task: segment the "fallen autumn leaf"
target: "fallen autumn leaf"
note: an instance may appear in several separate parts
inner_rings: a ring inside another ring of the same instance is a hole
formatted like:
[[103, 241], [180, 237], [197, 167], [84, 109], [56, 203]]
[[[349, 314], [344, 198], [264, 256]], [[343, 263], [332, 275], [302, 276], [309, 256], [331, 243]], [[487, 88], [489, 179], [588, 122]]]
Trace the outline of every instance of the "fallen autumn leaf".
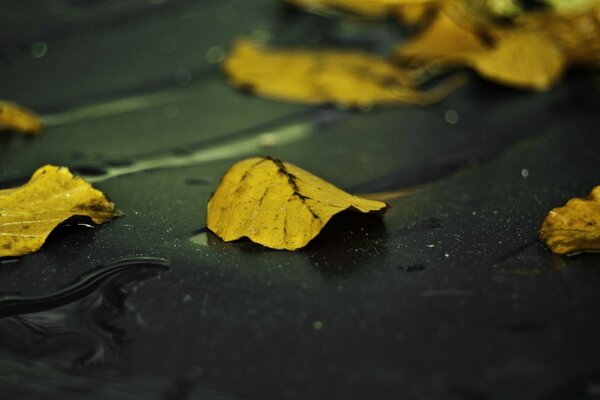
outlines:
[[405, 70], [384, 59], [359, 51], [331, 50], [298, 50], [265, 49], [247, 40], [238, 40], [222, 66], [231, 84], [269, 98], [313, 104], [334, 103], [342, 106], [368, 109], [377, 104], [387, 105], [402, 104], [429, 104], [440, 100], [465, 81], [459, 76], [455, 76], [426, 91], [416, 88], [417, 82], [411, 70]]
[[525, 29], [506, 29], [490, 28], [488, 40], [492, 40], [492, 43], [486, 43], [480, 35], [465, 28], [468, 24], [461, 25], [444, 12], [440, 12], [434, 20], [416, 37], [397, 46], [393, 55], [396, 60], [426, 65], [433, 63], [448, 67], [466, 66], [470, 67], [483, 77], [491, 81], [516, 88], [542, 91], [548, 89], [560, 79], [567, 65], [567, 60], [561, 48], [554, 44], [551, 37], [537, 30]]
[[517, 1], [495, 0], [484, 1], [448, 0], [287, 0], [310, 11], [337, 9], [368, 18], [394, 16], [403, 24], [413, 26], [424, 26], [420, 33], [397, 46], [392, 56], [394, 60], [416, 67], [428, 69], [432, 72], [446, 70], [432, 67], [471, 68], [484, 78], [499, 84], [520, 89], [544, 91], [553, 86], [562, 76], [565, 69], [573, 65], [597, 66], [600, 62], [600, 2], [596, 0], [582, 1], [545, 1], [543, 5], [532, 10]]
[[519, 88], [544, 91], [557, 82], [562, 76], [565, 66], [565, 59], [563, 54], [552, 42], [549, 38], [536, 32], [515, 32], [500, 37], [495, 47], [491, 49], [470, 53], [465, 57], [473, 68], [482, 76], [492, 81]]
[[109, 201], [103, 193], [95, 189], [81, 178], [72, 175], [67, 168], [47, 165], [38, 169], [27, 183], [22, 186], [15, 188], [0, 190], [0, 257], [19, 256], [37, 251], [44, 243], [49, 234], [60, 224], [71, 217], [78, 216], [90, 217], [95, 224], [101, 224], [117, 216], [114, 204]]
[[246, 159], [235, 164], [226, 172], [208, 204], [207, 225], [210, 230], [227, 242], [247, 237], [254, 242], [275, 249], [295, 250], [306, 246], [321, 230], [334, 215], [347, 210], [365, 213], [383, 214], [389, 206], [383, 202], [365, 199], [347, 193], [327, 182], [293, 165], [267, 157]]
[[0, 100], [0, 128], [15, 130], [27, 134], [37, 134], [41, 133], [43, 126], [41, 121], [37, 115], [31, 111], [14, 103]]
[[445, 13], [440, 11], [432, 21], [420, 34], [406, 42], [397, 46], [394, 52], [393, 57], [398, 60], [424, 63], [434, 61], [449, 65], [453, 63], [463, 63], [460, 55], [477, 51], [485, 50], [486, 48], [480, 37], [459, 25]]
[[554, 253], [565, 254], [594, 250], [596, 251], [600, 250], [600, 186], [596, 186], [587, 198], [576, 198], [569, 200], [565, 206], [553, 209], [546, 217], [540, 229], [540, 237]]

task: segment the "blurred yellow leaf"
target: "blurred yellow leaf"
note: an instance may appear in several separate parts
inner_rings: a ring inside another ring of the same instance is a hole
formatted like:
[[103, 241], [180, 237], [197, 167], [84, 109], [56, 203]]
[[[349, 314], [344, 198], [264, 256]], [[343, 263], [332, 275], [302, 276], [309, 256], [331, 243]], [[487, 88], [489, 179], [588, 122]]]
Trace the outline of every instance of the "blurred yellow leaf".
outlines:
[[600, 6], [598, 6], [596, 0], [596, 7], [577, 12], [559, 14], [546, 12], [534, 13], [523, 19], [522, 24], [531, 30], [535, 30], [545, 33], [554, 44], [563, 51], [570, 65], [580, 65], [591, 64], [600, 62]]
[[428, 22], [437, 15], [440, 7], [441, 1], [429, 1], [431, 2], [410, 3], [396, 6], [391, 9], [390, 12], [400, 22], [405, 25], [412, 27], [418, 27]]
[[464, 63], [462, 55], [475, 51], [480, 51], [486, 49], [479, 37], [468, 30], [460, 26], [445, 13], [439, 12], [432, 22], [416, 37], [408, 41], [397, 46], [394, 52], [394, 58], [404, 61], [410, 61], [423, 62], [436, 61], [446, 65], [454, 63]]
[[573, 253], [589, 250], [600, 251], [600, 186], [595, 187], [587, 198], [576, 198], [569, 200], [565, 206], [553, 209], [547, 216], [540, 229], [540, 237], [554, 253], [564, 254]]
[[222, 67], [231, 84], [268, 98], [312, 104], [334, 103], [346, 107], [369, 108], [376, 104], [428, 104], [441, 100], [463, 82], [460, 78], [454, 77], [427, 91], [417, 89], [413, 71], [403, 69], [384, 59], [359, 51], [331, 50], [298, 50], [264, 49], [247, 40], [237, 40], [230, 54], [223, 63]]
[[0, 190], [0, 257], [19, 256], [37, 251], [44, 243], [49, 234], [61, 223], [74, 216], [87, 216], [95, 223], [100, 224], [106, 222], [116, 216], [115, 206], [104, 195], [82, 179], [71, 174], [68, 169], [49, 165], [37, 169], [28, 183], [20, 187], [10, 189]]
[[546, 90], [560, 79], [565, 69], [565, 59], [563, 53], [545, 36], [536, 32], [517, 31], [506, 34], [500, 37], [492, 49], [471, 53], [466, 58], [472, 67], [482, 76], [490, 80], [513, 87], [538, 90]]
[[415, 37], [397, 46], [392, 58], [410, 66], [423, 68], [434, 74], [443, 71], [439, 67], [470, 67], [483, 77], [497, 83], [521, 89], [545, 91], [561, 78], [565, 69], [573, 65], [600, 66], [600, 0], [546, 0], [542, 7], [532, 10], [519, 0], [287, 0], [311, 10], [337, 9], [368, 17], [381, 17], [392, 15], [407, 26], [425, 25], [424, 29]]
[[343, 211], [350, 210], [365, 213], [383, 214], [389, 206], [383, 202], [365, 199], [351, 195], [313, 175], [293, 165], [267, 157], [246, 159], [235, 164], [226, 172], [208, 204], [207, 225], [210, 230], [227, 242], [246, 237], [255, 242], [274, 249], [296, 250], [305, 246], [315, 237], [333, 216]]
[[598, 0], [546, 0], [546, 2], [553, 6], [555, 13], [564, 15], [585, 12], [594, 9], [598, 9], [600, 1]]
[[458, 8], [462, 8], [464, 11], [468, 11], [469, 17], [477, 19], [486, 24], [490, 24], [496, 21], [504, 20], [505, 21], [509, 20], [513, 21], [522, 15], [524, 11], [520, 0], [460, 0], [455, 2]]
[[0, 100], [0, 129], [9, 129], [19, 131], [28, 134], [37, 134], [41, 133], [43, 126], [41, 121], [38, 116], [31, 111], [11, 102]]
[[443, 66], [469, 66], [486, 79], [505, 85], [523, 89], [546, 90], [560, 79], [566, 66], [565, 54], [552, 40], [549, 36], [535, 29], [503, 29], [493, 26], [486, 27], [492, 43], [486, 45], [475, 31], [476, 27], [471, 20], [461, 25], [455, 21], [456, 15], [450, 16], [444, 12], [440, 12], [431, 24], [417, 37], [397, 46], [394, 53], [394, 58], [400, 61], [408, 61], [419, 64], [437, 63]]
[[[414, 65], [469, 66], [485, 78], [500, 84], [522, 89], [547, 90], [561, 78], [566, 68], [573, 65], [600, 65], [600, 0], [586, 1], [566, 6], [568, 2], [558, 3], [544, 9], [530, 12], [520, 8], [521, 3], [510, 0], [465, 1], [447, 1], [424, 31], [415, 38], [397, 46], [394, 55], [394, 59], [405, 62], [409, 61]], [[510, 24], [500, 24], [501, 18], [509, 18]]]

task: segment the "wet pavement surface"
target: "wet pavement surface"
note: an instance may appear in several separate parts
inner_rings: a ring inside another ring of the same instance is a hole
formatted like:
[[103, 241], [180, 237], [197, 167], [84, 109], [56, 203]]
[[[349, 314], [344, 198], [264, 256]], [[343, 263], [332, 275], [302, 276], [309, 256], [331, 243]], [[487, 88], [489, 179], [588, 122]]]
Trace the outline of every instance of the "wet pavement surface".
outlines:
[[[0, 135], [0, 187], [22, 184], [41, 164], [65, 165], [89, 179], [126, 215], [96, 229], [75, 223], [57, 229], [40, 252], [17, 259], [0, 259], [0, 390], [3, 398], [220, 399], [593, 399], [600, 398], [600, 324], [596, 316], [600, 297], [600, 254], [587, 254], [568, 258], [550, 254], [536, 234], [546, 212], [575, 196], [584, 196], [600, 182], [599, 79], [586, 71], [574, 71], [547, 94], [524, 93], [492, 85], [475, 78], [437, 105], [354, 112], [327, 107], [308, 107], [263, 100], [229, 88], [217, 67], [233, 38], [244, 35], [272, 43], [352, 46], [383, 53], [402, 35], [391, 23], [366, 24], [335, 20], [294, 11], [274, 1], [66, 1], [38, 1], [10, 7], [0, 18], [0, 96], [40, 111], [48, 127], [39, 139], [6, 132]], [[345, 215], [335, 219], [313, 243], [299, 252], [272, 251], [245, 241], [226, 244], [205, 229], [206, 203], [227, 167], [243, 157], [269, 155], [297, 165], [355, 194], [419, 188], [410, 195], [390, 199], [391, 208], [383, 219]]]

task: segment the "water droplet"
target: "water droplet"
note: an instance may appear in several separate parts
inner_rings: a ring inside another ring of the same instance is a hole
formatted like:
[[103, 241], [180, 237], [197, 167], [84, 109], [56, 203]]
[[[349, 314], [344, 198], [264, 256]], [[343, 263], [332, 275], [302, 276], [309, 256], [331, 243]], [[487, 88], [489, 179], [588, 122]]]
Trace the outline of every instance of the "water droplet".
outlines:
[[318, 320], [315, 320], [313, 324], [313, 328], [318, 331], [323, 329], [323, 322]]
[[31, 50], [31, 55], [36, 58], [41, 58], [45, 56], [47, 52], [48, 47], [46, 43], [44, 42], [37, 42], [32, 45]]
[[444, 117], [447, 123], [451, 124], [455, 124], [459, 122], [459, 115], [455, 110], [451, 109], [450, 109], [445, 112]]
[[521, 172], [521, 174], [523, 178], [527, 178], [529, 175], [529, 170], [527, 169], [522, 169]]
[[185, 69], [179, 69], [175, 74], [175, 80], [178, 85], [183, 86], [184, 86], [190, 83], [192, 79], [192, 74], [189, 70]]
[[434, 248], [435, 246], [435, 244], [427, 244], [426, 246], [430, 248]]

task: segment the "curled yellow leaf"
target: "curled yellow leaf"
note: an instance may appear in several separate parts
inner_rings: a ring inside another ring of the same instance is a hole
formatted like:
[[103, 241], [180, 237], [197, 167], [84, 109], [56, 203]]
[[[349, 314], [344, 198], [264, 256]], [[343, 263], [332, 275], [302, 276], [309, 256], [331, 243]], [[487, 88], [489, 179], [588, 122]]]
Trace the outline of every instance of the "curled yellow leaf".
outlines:
[[486, 49], [479, 37], [475, 34], [459, 25], [444, 12], [439, 12], [432, 22], [416, 37], [408, 41], [397, 46], [394, 52], [394, 57], [402, 61], [425, 62], [435, 61], [445, 65], [457, 63], [462, 64], [464, 62], [461, 56], [468, 53], [485, 50]]
[[600, 186], [595, 187], [587, 198], [576, 198], [569, 200], [565, 206], [551, 210], [545, 219], [540, 229], [540, 237], [554, 253], [563, 254], [575, 253], [583, 251], [595, 250], [596, 251], [600, 250]]
[[19, 256], [37, 251], [44, 243], [49, 234], [61, 223], [74, 216], [88, 216], [94, 223], [101, 224], [117, 216], [114, 204], [109, 201], [103, 193], [95, 189], [81, 178], [72, 175], [67, 168], [47, 165], [38, 169], [26, 184], [16, 188], [0, 190], [0, 257]]
[[0, 129], [4, 128], [18, 131], [23, 133], [32, 134], [37, 134], [41, 133], [43, 126], [41, 121], [37, 115], [31, 111], [14, 103], [0, 100]]
[[440, 12], [433, 22], [417, 37], [396, 47], [394, 54], [395, 59], [421, 64], [436, 63], [446, 66], [469, 66], [484, 78], [497, 83], [518, 88], [543, 91], [555, 84], [561, 77], [566, 66], [566, 59], [561, 49], [555, 45], [549, 36], [534, 30], [507, 30], [493, 29], [494, 44], [486, 46], [478, 35], [457, 23], [444, 12]]
[[268, 98], [312, 104], [334, 103], [345, 107], [368, 108], [376, 104], [390, 105], [395, 104], [429, 104], [440, 100], [462, 83], [462, 79], [453, 77], [426, 92], [414, 87], [416, 83], [412, 71], [403, 69], [384, 59], [359, 51], [331, 50], [296, 50], [266, 49], [246, 40], [240, 40], [235, 43], [231, 53], [221, 65], [231, 84]]
[[519, 88], [543, 91], [549, 88], [561, 78], [565, 68], [565, 59], [563, 54], [547, 36], [531, 31], [518, 31], [505, 34], [499, 37], [497, 42], [492, 49], [467, 54], [467, 61], [480, 75], [495, 82]]
[[235, 164], [226, 172], [208, 204], [207, 225], [210, 230], [227, 242], [246, 237], [255, 242], [274, 249], [296, 250], [305, 246], [315, 237], [333, 216], [343, 211], [350, 210], [365, 213], [383, 214], [389, 208], [386, 203], [362, 198], [349, 194], [302, 169], [290, 164], [267, 157], [246, 159]]

